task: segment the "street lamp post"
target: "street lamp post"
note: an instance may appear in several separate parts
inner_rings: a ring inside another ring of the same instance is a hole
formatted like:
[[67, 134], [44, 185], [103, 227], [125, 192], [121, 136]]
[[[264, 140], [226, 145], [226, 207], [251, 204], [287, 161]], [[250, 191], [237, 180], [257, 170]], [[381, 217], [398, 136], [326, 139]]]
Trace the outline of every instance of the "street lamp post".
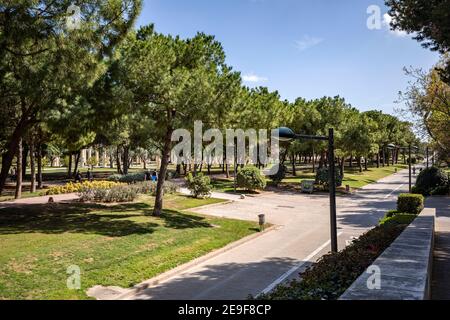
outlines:
[[330, 226], [331, 248], [332, 253], [338, 253], [337, 230], [336, 201], [336, 190], [335, 167], [334, 137], [334, 129], [330, 128], [327, 136], [306, 135], [302, 134], [297, 134], [292, 130], [286, 127], [278, 128], [279, 139], [280, 141], [289, 142], [293, 140], [311, 140], [328, 141], [328, 152], [329, 174], [329, 185], [330, 207]]
[[418, 150], [418, 147], [414, 146], [413, 147], [410, 143], [408, 147], [399, 147], [393, 144], [389, 144], [388, 147], [389, 149], [393, 149], [395, 148], [404, 150], [407, 149], [408, 151], [408, 157], [409, 157], [408, 161], [409, 179], [409, 193], [412, 193], [412, 149], [417, 150]]

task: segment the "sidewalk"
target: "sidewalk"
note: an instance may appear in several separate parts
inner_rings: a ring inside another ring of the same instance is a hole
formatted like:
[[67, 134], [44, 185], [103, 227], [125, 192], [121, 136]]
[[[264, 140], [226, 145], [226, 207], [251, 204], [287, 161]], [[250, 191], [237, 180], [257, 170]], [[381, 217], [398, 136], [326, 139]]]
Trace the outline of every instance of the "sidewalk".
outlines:
[[433, 266], [432, 295], [432, 300], [450, 300], [450, 197], [432, 197], [426, 200], [426, 207], [436, 208], [436, 224], [435, 245]]

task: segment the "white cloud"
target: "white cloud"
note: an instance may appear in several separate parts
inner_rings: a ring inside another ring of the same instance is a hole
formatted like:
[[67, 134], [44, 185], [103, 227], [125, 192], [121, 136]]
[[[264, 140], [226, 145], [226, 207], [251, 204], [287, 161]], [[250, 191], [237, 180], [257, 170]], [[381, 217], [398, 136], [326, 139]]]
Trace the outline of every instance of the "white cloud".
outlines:
[[405, 37], [409, 34], [405, 31], [399, 30], [392, 30], [390, 26], [390, 22], [391, 23], [393, 18], [387, 13], [386, 12], [383, 16], [383, 20], [382, 23], [385, 28], [392, 34], [399, 37]]
[[297, 40], [296, 43], [296, 48], [300, 51], [304, 51], [317, 45], [324, 41], [323, 40], [322, 38], [312, 37], [305, 35], [301, 40]]
[[243, 75], [243, 80], [246, 82], [256, 83], [260, 82], [264, 82], [268, 81], [268, 78], [259, 76], [252, 73], [251, 74]]

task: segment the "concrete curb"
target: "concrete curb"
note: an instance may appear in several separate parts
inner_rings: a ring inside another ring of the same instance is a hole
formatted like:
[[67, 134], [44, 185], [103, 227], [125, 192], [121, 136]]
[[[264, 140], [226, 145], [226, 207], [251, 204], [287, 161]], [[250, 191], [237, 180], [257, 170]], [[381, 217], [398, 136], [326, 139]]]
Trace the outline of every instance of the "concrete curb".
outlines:
[[[231, 250], [237, 247], [277, 229], [277, 226], [273, 225], [263, 231], [248, 236], [204, 255], [191, 261], [181, 265], [161, 274], [143, 282], [129, 289], [114, 288], [119, 292], [126, 289], [126, 292], [110, 296], [114, 297], [108, 300], [128, 300], [133, 296], [150, 287], [158, 284], [170, 278], [180, 274], [187, 270], [200, 264], [221, 254]], [[111, 291], [111, 288], [105, 287], [103, 288], [106, 292]], [[88, 291], [98, 286], [86, 290]], [[93, 298], [99, 299], [98, 296]]]

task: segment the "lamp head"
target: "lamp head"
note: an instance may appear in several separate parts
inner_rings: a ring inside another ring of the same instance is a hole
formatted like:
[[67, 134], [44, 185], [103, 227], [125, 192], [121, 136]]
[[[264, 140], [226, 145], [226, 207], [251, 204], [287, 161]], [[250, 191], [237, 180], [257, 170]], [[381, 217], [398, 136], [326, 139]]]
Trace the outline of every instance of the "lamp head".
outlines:
[[296, 134], [295, 133], [292, 129], [285, 127], [281, 127], [277, 129], [279, 138], [279, 141], [284, 142], [289, 142], [295, 139]]

